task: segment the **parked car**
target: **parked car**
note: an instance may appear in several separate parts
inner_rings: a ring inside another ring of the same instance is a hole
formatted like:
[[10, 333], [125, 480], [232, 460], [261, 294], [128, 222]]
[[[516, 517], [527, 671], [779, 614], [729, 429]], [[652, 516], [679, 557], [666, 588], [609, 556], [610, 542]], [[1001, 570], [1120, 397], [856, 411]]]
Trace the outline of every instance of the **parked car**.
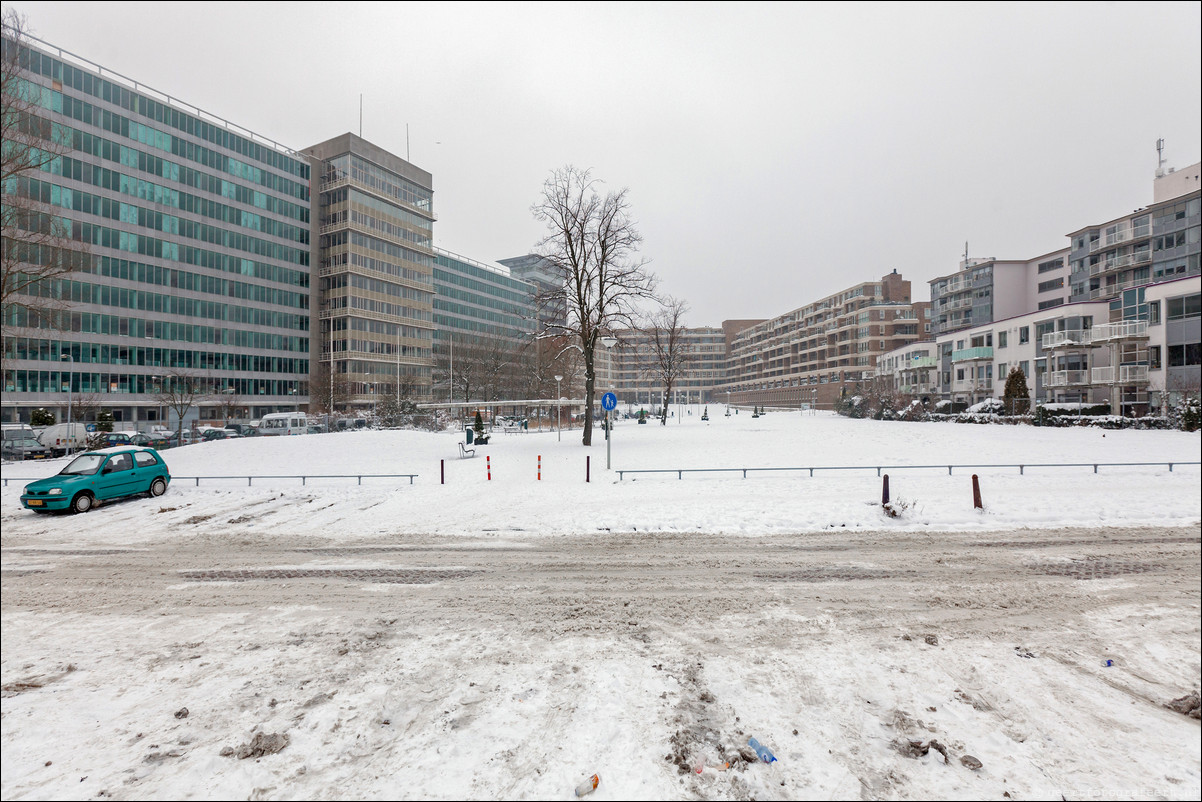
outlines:
[[159, 433], [139, 433], [130, 437], [130, 444], [145, 447], [153, 448], [157, 450], [167, 449], [171, 447], [167, 437]]
[[80, 451], [89, 447], [89, 435], [85, 424], [77, 422], [51, 425], [42, 430], [38, 437], [39, 442], [49, 450], [53, 456], [60, 456], [65, 454], [69, 451]]
[[40, 513], [67, 510], [78, 513], [86, 512], [99, 502], [144, 493], [156, 498], [166, 492], [171, 479], [168, 467], [160, 455], [153, 449], [126, 445], [84, 452], [76, 457], [56, 475], [30, 483], [24, 489], [20, 499], [24, 507]]
[[6, 428], [3, 432], [2, 452], [0, 456], [4, 459], [43, 459], [50, 456], [50, 450], [41, 444], [33, 435], [31, 429], [17, 428], [10, 429]]
[[88, 448], [93, 449], [99, 449], [132, 444], [132, 440], [136, 433], [126, 432], [94, 432], [88, 440]]
[[245, 423], [227, 423], [225, 428], [236, 432], [244, 437], [258, 436], [257, 427], [251, 424]]
[[227, 429], [209, 429], [204, 431], [201, 437], [201, 442], [206, 442], [218, 440], [241, 438], [241, 436], [238, 432]]

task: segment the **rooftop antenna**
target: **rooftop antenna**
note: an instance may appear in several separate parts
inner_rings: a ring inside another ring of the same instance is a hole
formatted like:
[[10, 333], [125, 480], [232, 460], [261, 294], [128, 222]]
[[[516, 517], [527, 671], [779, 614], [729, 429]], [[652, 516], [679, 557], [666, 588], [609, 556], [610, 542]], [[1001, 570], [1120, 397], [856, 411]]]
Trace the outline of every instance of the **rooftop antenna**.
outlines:
[[1165, 161], [1163, 157], [1164, 141], [1163, 137], [1157, 140], [1156, 146], [1158, 154], [1158, 166], [1155, 175], [1162, 178], [1165, 174], [1164, 167]]
[[965, 243], [964, 260], [964, 265], [966, 269], [969, 265], [969, 244], [967, 240]]

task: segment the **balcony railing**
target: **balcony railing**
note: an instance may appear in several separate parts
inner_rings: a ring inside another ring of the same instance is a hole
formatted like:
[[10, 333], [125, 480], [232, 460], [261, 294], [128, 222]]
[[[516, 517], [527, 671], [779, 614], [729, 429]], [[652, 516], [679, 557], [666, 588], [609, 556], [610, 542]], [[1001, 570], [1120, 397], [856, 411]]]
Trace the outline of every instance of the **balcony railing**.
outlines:
[[1144, 365], [1119, 365], [1092, 369], [1091, 376], [1093, 384], [1119, 384], [1123, 385], [1136, 384], [1146, 384], [1148, 380], [1148, 367]]
[[1063, 371], [1051, 371], [1045, 374], [1045, 387], [1065, 387], [1072, 386], [1089, 385], [1091, 382], [1090, 372], [1087, 370], [1067, 370]]
[[1091, 332], [1080, 330], [1063, 330], [1042, 335], [1042, 346], [1044, 350], [1059, 348], [1088, 345], [1091, 341]]
[[1093, 276], [1125, 268], [1152, 263], [1152, 254], [1150, 249], [1145, 249], [1137, 252], [1109, 258], [1090, 266], [1089, 274]]
[[1114, 246], [1135, 239], [1149, 236], [1151, 232], [1150, 224], [1142, 226], [1127, 228], [1109, 235], [1100, 236], [1098, 240], [1093, 241], [1090, 246], [1091, 252]]
[[985, 346], [987, 347], [978, 347], [953, 351], [952, 356], [952, 362], [957, 362], [979, 360], [991, 360], [993, 357], [993, 347]]
[[1148, 335], [1148, 321], [1122, 321], [1118, 322], [1097, 325], [1089, 332], [1091, 342], [1095, 343], [1113, 340], [1130, 339], [1146, 339]]
[[1146, 277], [1141, 279], [1130, 279], [1101, 287], [1090, 291], [1090, 300], [1095, 300], [1112, 296], [1123, 290], [1137, 286], [1148, 284], [1149, 280]]

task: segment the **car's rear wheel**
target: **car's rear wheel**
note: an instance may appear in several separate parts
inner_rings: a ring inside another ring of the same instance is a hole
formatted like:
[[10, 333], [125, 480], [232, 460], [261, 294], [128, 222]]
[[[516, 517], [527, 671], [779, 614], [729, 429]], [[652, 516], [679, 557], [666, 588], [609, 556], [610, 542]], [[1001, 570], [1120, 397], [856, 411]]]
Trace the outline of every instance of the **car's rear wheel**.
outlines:
[[152, 483], [149, 490], [150, 497], [156, 497], [161, 496], [166, 492], [167, 486], [166, 482], [161, 478], [156, 478]]
[[71, 508], [74, 513], [84, 513], [90, 510], [94, 505], [94, 500], [91, 494], [87, 493], [80, 493], [74, 497], [71, 504]]

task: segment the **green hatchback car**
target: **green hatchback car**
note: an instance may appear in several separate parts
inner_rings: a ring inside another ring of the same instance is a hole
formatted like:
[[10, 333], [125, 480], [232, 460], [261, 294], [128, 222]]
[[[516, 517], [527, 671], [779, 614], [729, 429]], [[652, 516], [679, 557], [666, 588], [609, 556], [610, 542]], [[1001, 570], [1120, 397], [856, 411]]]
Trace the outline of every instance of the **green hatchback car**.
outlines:
[[98, 502], [143, 493], [155, 498], [165, 493], [171, 479], [168, 468], [162, 457], [154, 449], [134, 446], [117, 446], [88, 452], [76, 456], [59, 474], [30, 483], [25, 488], [20, 500], [24, 507], [39, 513], [68, 510], [78, 513], [87, 512]]

